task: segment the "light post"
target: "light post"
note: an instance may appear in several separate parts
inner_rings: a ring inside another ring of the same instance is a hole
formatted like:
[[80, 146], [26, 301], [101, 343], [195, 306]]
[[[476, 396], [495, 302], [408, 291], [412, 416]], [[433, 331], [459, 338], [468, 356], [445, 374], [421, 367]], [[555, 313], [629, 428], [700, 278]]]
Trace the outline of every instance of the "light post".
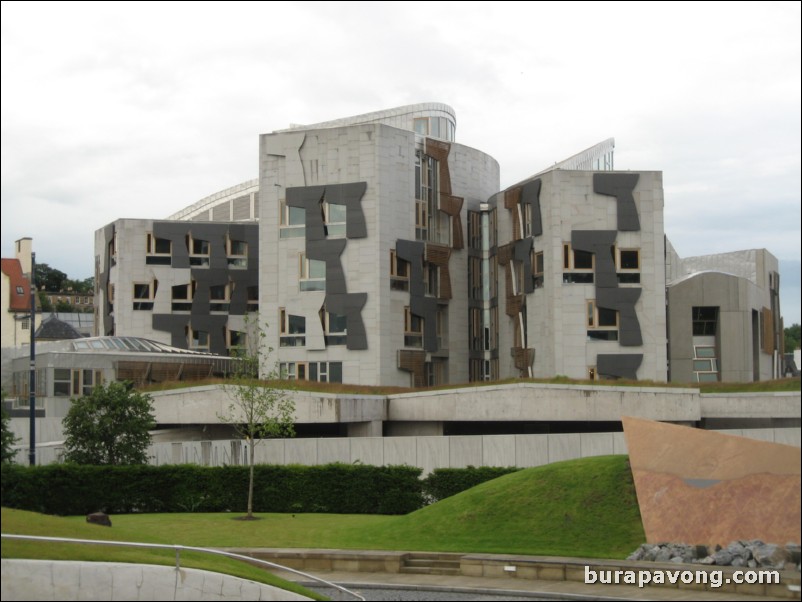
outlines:
[[36, 434], [35, 413], [36, 392], [35, 339], [35, 310], [36, 306], [35, 265], [35, 253], [31, 252], [31, 259], [30, 288], [30, 354], [29, 405], [29, 465], [33, 467], [36, 463], [35, 434]]

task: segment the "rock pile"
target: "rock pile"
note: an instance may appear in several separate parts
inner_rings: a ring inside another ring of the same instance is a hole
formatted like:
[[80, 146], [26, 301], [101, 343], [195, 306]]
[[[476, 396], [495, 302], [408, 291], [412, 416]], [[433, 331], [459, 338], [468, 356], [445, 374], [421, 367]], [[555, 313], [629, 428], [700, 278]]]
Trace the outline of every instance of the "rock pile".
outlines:
[[627, 560], [660, 562], [689, 563], [722, 566], [800, 570], [800, 545], [792, 543], [783, 546], [763, 542], [759, 540], [741, 541], [731, 542], [725, 549], [718, 545], [713, 549], [706, 546], [671, 543], [643, 544], [627, 558]]

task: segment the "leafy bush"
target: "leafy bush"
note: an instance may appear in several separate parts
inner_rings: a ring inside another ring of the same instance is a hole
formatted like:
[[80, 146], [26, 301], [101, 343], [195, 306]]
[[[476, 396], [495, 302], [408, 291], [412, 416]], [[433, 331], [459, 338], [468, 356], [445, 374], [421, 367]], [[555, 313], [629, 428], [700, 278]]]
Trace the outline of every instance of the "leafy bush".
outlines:
[[[8, 465], [2, 467], [2, 506], [58, 515], [80, 515], [101, 510], [113, 514], [140, 512], [245, 512], [248, 483], [248, 466], [205, 467], [190, 465], [146, 466], [96, 466], [63, 464], [31, 467]], [[331, 464], [322, 466], [289, 466], [257, 465], [253, 508], [258, 512], [317, 512], [363, 514], [406, 514], [423, 506], [419, 468], [404, 466], [381, 466]]]
[[477, 467], [469, 466], [465, 468], [443, 468], [435, 469], [423, 482], [423, 493], [429, 503], [434, 503], [485, 482], [516, 471], [521, 469], [514, 467]]

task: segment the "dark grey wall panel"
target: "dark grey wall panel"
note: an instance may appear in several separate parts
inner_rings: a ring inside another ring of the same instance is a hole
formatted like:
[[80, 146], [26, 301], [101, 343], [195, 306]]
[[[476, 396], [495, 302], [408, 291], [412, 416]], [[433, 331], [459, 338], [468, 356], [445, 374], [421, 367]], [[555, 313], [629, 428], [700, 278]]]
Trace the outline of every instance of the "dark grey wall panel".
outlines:
[[615, 263], [610, 250], [616, 239], [617, 231], [603, 230], [574, 230], [571, 234], [572, 249], [595, 253], [595, 283], [596, 289], [603, 288], [617, 288], [618, 284]]
[[307, 258], [326, 262], [326, 291], [333, 294], [342, 294], [347, 292], [347, 286], [340, 256], [344, 251], [347, 241], [344, 239], [334, 239], [328, 240], [324, 239], [322, 240], [307, 240], [306, 245], [306, 252]]
[[351, 239], [363, 238], [367, 237], [367, 227], [361, 202], [367, 188], [367, 182], [355, 182], [335, 185], [330, 185], [326, 187], [326, 198], [328, 202], [346, 206], [346, 238]]
[[287, 206], [305, 208], [305, 251], [308, 259], [326, 261], [326, 288], [325, 307], [328, 312], [346, 316], [346, 343], [349, 350], [367, 349], [367, 333], [360, 313], [367, 300], [367, 293], [348, 293], [346, 280], [341, 258], [347, 243], [347, 239], [327, 238], [321, 202], [325, 199], [328, 203], [346, 206], [346, 238], [363, 238], [367, 236], [367, 229], [361, 202], [367, 187], [365, 182], [288, 188], [286, 192]]
[[521, 204], [526, 204], [531, 205], [532, 227], [532, 236], [539, 236], [543, 234], [541, 211], [539, 198], [542, 184], [541, 179], [536, 179], [523, 185], [521, 193]]
[[189, 324], [190, 319], [190, 315], [158, 314], [152, 315], [152, 325], [154, 330], [165, 331], [171, 333], [171, 345], [175, 347], [184, 349], [188, 348], [188, 344], [186, 328]]
[[513, 258], [517, 261], [521, 261], [523, 264], [522, 270], [524, 275], [524, 293], [531, 293], [535, 290], [534, 283], [534, 279], [531, 262], [531, 253], [533, 246], [533, 238], [530, 237], [515, 241], [514, 242]]
[[[157, 237], [172, 240], [172, 268], [190, 268], [186, 237], [190, 232], [194, 239], [207, 240], [210, 245], [209, 267], [191, 267], [190, 276], [196, 283], [195, 293], [192, 299], [191, 314], [153, 314], [152, 327], [157, 330], [170, 332], [174, 347], [187, 348], [188, 344], [185, 327], [191, 322], [193, 329], [209, 332], [210, 340], [210, 349], [213, 353], [226, 354], [225, 331], [229, 315], [245, 315], [247, 311], [247, 289], [252, 286], [258, 286], [259, 270], [258, 256], [259, 252], [258, 225], [253, 223], [243, 224], [182, 222], [153, 222], [153, 234]], [[234, 283], [227, 314], [211, 314], [209, 292], [210, 286], [225, 286], [230, 282]], [[246, 242], [248, 246], [247, 269], [229, 267], [226, 246], [226, 238]], [[169, 286], [189, 283], [172, 281], [161, 282], [160, 286]]]
[[367, 293], [335, 294], [326, 293], [324, 302], [327, 312], [346, 316], [346, 345], [349, 350], [362, 350], [368, 348], [366, 330], [361, 316], [361, 312], [367, 300]]
[[637, 380], [637, 370], [642, 362], [643, 354], [598, 354], [596, 364], [598, 373], [603, 376], [623, 378]]
[[410, 263], [410, 312], [424, 320], [424, 350], [431, 352], [437, 351], [436, 317], [437, 313], [437, 299], [425, 296], [425, 290], [423, 280], [423, 267], [425, 252], [425, 243], [420, 241], [396, 240], [396, 252], [399, 258]]
[[595, 281], [596, 303], [598, 307], [619, 311], [619, 345], [624, 346], [639, 346], [643, 344], [641, 331], [636, 311], [635, 306], [642, 292], [642, 288], [619, 288], [617, 278], [615, 264], [610, 249], [615, 242], [617, 231], [584, 231], [574, 230], [572, 234], [571, 243], [574, 249], [595, 253]]
[[410, 264], [410, 297], [424, 297], [423, 271], [423, 265], [425, 249], [424, 243], [420, 241], [396, 240], [396, 253], [399, 258], [406, 261]]
[[104, 292], [104, 297], [105, 301], [102, 310], [102, 322], [100, 326], [97, 330], [100, 336], [104, 336], [114, 332], [114, 322], [113, 317], [110, 312], [110, 304], [108, 298], [108, 287], [110, 278], [111, 258], [109, 251], [109, 245], [113, 240], [115, 232], [115, 227], [113, 223], [103, 227], [104, 247], [103, 252], [105, 259], [104, 263], [105, 269], [99, 273], [99, 286]]
[[367, 237], [367, 227], [361, 202], [367, 187], [367, 182], [354, 182], [342, 184], [334, 184], [322, 186], [292, 187], [286, 190], [286, 201], [288, 206], [304, 208], [306, 212], [306, 234], [307, 240], [322, 240], [326, 238], [321, 204], [324, 199], [329, 203], [344, 205], [346, 209], [346, 237], [350, 239], [363, 238]]
[[639, 346], [643, 344], [641, 331], [638, 318], [635, 309], [635, 305], [641, 295], [642, 289], [638, 288], [619, 288], [615, 289], [604, 288], [596, 290], [596, 302], [598, 307], [619, 311], [619, 345], [624, 346]]
[[633, 195], [634, 190], [639, 180], [639, 173], [593, 173], [593, 180], [594, 193], [616, 197], [617, 201], [617, 218], [618, 222], [617, 229], [621, 231], [636, 231], [640, 230], [639, 218]]

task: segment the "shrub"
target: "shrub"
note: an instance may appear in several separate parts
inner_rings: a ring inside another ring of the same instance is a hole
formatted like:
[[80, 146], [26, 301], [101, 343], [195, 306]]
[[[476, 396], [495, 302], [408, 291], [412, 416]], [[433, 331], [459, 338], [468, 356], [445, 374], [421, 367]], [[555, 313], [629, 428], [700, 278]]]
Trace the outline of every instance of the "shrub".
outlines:
[[482, 483], [519, 470], [521, 468], [511, 467], [477, 467], [469, 466], [465, 468], [443, 468], [435, 469], [423, 482], [423, 493], [428, 503], [433, 503], [471, 488]]
[[[2, 466], [2, 506], [58, 515], [80, 515], [101, 510], [113, 514], [140, 512], [245, 512], [248, 483], [248, 466], [204, 467], [193, 465], [143, 466], [91, 466], [64, 464], [32, 467], [11, 465]], [[258, 465], [253, 507], [259, 512], [313, 512], [371, 514], [405, 514], [423, 506], [419, 468], [404, 466], [382, 466], [331, 464], [320, 466], [288, 466]]]

